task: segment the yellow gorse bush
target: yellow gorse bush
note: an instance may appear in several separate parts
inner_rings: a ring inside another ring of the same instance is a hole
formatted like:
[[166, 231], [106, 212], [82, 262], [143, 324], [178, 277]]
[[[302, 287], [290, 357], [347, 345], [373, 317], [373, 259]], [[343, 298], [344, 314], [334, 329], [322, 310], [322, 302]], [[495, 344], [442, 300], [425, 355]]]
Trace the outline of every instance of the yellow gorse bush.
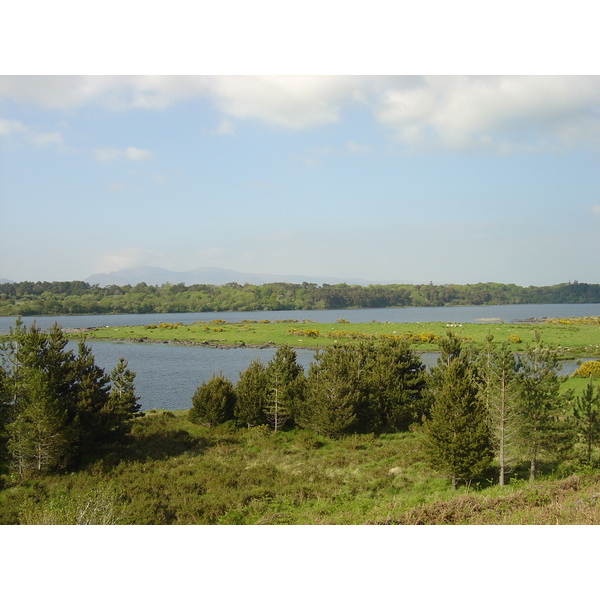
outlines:
[[587, 378], [591, 377], [598, 378], [600, 377], [600, 361], [587, 361], [581, 365], [571, 376], [572, 377]]

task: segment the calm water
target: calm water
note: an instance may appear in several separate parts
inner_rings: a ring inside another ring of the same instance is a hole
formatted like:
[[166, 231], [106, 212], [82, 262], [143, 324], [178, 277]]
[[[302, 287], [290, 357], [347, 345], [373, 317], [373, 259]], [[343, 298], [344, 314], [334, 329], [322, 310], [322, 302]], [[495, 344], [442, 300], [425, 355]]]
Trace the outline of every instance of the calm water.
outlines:
[[[158, 408], [172, 410], [186, 409], [191, 406], [191, 397], [196, 387], [216, 373], [220, 372], [234, 382], [251, 361], [258, 358], [265, 364], [272, 358], [275, 349], [253, 349], [247, 348], [221, 349], [154, 344], [140, 344], [93, 342], [91, 346], [98, 365], [110, 372], [121, 356], [128, 360], [130, 368], [137, 373], [136, 387], [143, 409]], [[55, 321], [65, 328], [104, 326], [120, 326], [168, 322], [180, 322], [187, 324], [201, 320], [206, 321], [219, 318], [234, 322], [244, 319], [257, 320], [309, 319], [319, 323], [332, 323], [341, 318], [351, 322], [476, 322], [481, 319], [500, 319], [507, 322], [520, 319], [548, 317], [587, 316], [600, 316], [600, 304], [577, 304], [573, 305], [511, 305], [507, 306], [406, 308], [306, 311], [196, 313], [174, 314], [56, 316], [52, 317], [23, 317], [25, 325], [35, 321], [40, 328], [50, 327]], [[298, 362], [306, 369], [315, 356], [312, 350], [297, 350]], [[0, 333], [6, 333], [15, 321], [15, 317], [0, 317]], [[422, 355], [423, 362], [430, 367], [438, 357], [434, 352]], [[569, 374], [577, 367], [573, 361], [563, 365], [563, 374]], [[69, 347], [76, 348], [76, 343], [70, 343]]]
[[[505, 305], [472, 307], [416, 307], [369, 309], [321, 310], [305, 311], [268, 311], [158, 314], [124, 315], [43, 316], [33, 317], [23, 317], [24, 324], [28, 324], [34, 321], [42, 328], [50, 327], [55, 321], [66, 328], [102, 326], [119, 326], [156, 324], [166, 322], [190, 324], [196, 321], [208, 321], [214, 319], [222, 319], [233, 322], [238, 322], [244, 319], [255, 320], [270, 319], [271, 321], [289, 319], [309, 319], [318, 323], [332, 323], [342, 318], [352, 323], [375, 321], [397, 323], [428, 322], [455, 322], [459, 323], [476, 322], [483, 319], [498, 319], [508, 322], [523, 319], [549, 317], [594, 316], [600, 315], [600, 304], [590, 304]], [[15, 321], [15, 317], [0, 317], [0, 333], [6, 333]]]

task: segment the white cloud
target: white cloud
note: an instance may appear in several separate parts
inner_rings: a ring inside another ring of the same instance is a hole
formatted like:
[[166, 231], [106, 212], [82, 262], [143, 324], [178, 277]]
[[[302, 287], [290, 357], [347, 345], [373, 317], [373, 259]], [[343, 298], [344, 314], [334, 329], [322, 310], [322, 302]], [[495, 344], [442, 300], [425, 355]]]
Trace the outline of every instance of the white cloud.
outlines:
[[425, 149], [438, 146], [454, 149], [479, 149], [505, 153], [509, 152], [550, 150], [581, 143], [594, 142], [600, 130], [600, 116], [598, 109], [600, 94], [600, 77], [531, 77], [527, 76], [505, 77], [500, 76], [460, 77], [443, 76], [439, 77], [423, 77], [408, 89], [391, 88], [385, 91], [374, 101], [374, 113], [379, 120], [395, 130], [398, 139], [410, 149]]
[[25, 132], [28, 128], [22, 123], [18, 121], [0, 118], [0, 136], [5, 135], [9, 135], [16, 132]]
[[591, 207], [593, 208], [591, 209], [594, 214], [600, 215], [600, 205], [596, 205]]
[[224, 116], [215, 131], [222, 134], [231, 134], [235, 119], [256, 119], [267, 124], [296, 130], [334, 124], [342, 118], [342, 108], [347, 105], [372, 112], [374, 118], [394, 132], [395, 139], [409, 151], [440, 147], [461, 150], [478, 150], [501, 153], [557, 150], [582, 144], [597, 144], [600, 137], [600, 76], [228, 76], [2, 76], [0, 80], [0, 97], [57, 109], [75, 108], [88, 104], [95, 104], [114, 110], [141, 108], [157, 110], [166, 108], [181, 100], [210, 99]]
[[102, 162], [106, 162], [119, 159], [123, 159], [131, 161], [136, 161], [149, 159], [153, 156], [152, 152], [134, 147], [128, 147], [124, 149], [120, 149], [111, 147], [105, 147], [94, 150], [94, 155], [96, 159]]
[[37, 134], [33, 136], [33, 140], [36, 146], [49, 146], [53, 145], [58, 146], [64, 146], [64, 141], [60, 132], [49, 132], [47, 133]]
[[231, 121], [227, 119], [222, 119], [217, 126], [212, 132], [218, 135], [233, 135], [235, 131], [235, 124]]
[[133, 147], [128, 147], [122, 152], [127, 160], [135, 161], [148, 159], [152, 157], [152, 152], [146, 150], [140, 149]]

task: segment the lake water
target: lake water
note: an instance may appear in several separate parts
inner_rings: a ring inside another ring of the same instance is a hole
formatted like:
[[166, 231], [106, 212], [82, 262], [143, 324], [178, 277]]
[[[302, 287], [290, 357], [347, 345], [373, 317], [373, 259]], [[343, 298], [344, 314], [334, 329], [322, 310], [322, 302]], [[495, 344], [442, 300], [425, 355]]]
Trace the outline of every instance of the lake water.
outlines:
[[[476, 322], [486, 319], [500, 319], [506, 322], [532, 318], [600, 315], [600, 304], [510, 305], [505, 306], [404, 308], [306, 311], [194, 313], [128, 315], [104, 315], [23, 317], [26, 326], [35, 321], [38, 326], [44, 329], [57, 322], [64, 328], [135, 325], [165, 322], [180, 322], [186, 324], [220, 318], [236, 323], [243, 319], [260, 320], [308, 319], [318, 323], [332, 323], [341, 318], [353, 323], [374, 321], [398, 323], [407, 322]], [[153, 408], [175, 410], [186, 409], [191, 406], [191, 397], [196, 387], [216, 373], [221, 373], [235, 383], [239, 375], [253, 360], [258, 358], [266, 365], [276, 350], [243, 348], [223, 349], [156, 344], [92, 342], [90, 346], [99, 366], [110, 372], [121, 356], [128, 360], [130, 368], [137, 373], [136, 387], [144, 411]], [[314, 358], [313, 350], [297, 350], [298, 361], [306, 370]], [[15, 317], [0, 317], [0, 333], [6, 333], [14, 325]], [[421, 358], [427, 366], [434, 365], [437, 353], [425, 353]], [[569, 361], [563, 365], [563, 373], [568, 374], [576, 368], [575, 363]], [[76, 343], [70, 342], [68, 347], [76, 349]]]

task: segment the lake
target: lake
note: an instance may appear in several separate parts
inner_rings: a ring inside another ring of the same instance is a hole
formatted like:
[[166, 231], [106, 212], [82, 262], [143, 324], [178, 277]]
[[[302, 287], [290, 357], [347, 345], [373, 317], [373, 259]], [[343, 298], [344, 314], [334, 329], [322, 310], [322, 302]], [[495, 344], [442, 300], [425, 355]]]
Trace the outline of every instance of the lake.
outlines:
[[[486, 319], [499, 319], [506, 322], [532, 318], [600, 315], [600, 304], [564, 304], [560, 305], [509, 305], [503, 306], [402, 308], [304, 311], [193, 313], [124, 315], [101, 315], [24, 317], [23, 321], [27, 326], [34, 321], [44, 330], [57, 321], [64, 328], [135, 325], [165, 322], [180, 322], [186, 324], [220, 318], [237, 323], [243, 319], [256, 320], [308, 319], [320, 323], [332, 323], [342, 318], [350, 322], [369, 322], [373, 321], [398, 323], [413, 322], [476, 322]], [[239, 374], [257, 357], [266, 365], [276, 350], [243, 348], [223, 349], [156, 344], [94, 342], [90, 344], [97, 363], [109, 373], [121, 356], [127, 359], [130, 367], [137, 374], [136, 387], [144, 411], [153, 408], [173, 410], [188, 409], [191, 405], [191, 397], [196, 387], [216, 373], [221, 373], [235, 383]], [[313, 350], [297, 350], [298, 361], [306, 370], [314, 357]], [[15, 317], [0, 317], [0, 333], [6, 333], [14, 325]], [[421, 358], [427, 366], [434, 365], [437, 353], [425, 353]], [[569, 361], [563, 365], [563, 374], [568, 374], [576, 368], [575, 362]], [[69, 348], [76, 349], [76, 343], [70, 341]]]

